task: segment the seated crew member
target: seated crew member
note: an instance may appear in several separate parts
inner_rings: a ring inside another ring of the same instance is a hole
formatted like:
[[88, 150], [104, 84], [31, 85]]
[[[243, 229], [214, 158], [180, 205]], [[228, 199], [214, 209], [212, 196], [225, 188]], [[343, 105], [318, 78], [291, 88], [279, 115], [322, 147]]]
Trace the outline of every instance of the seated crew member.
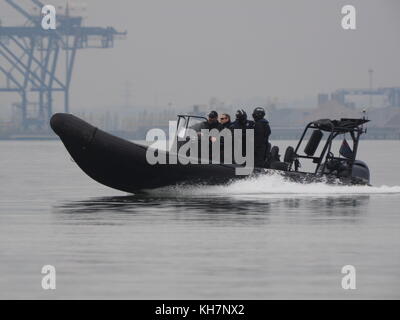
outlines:
[[[200, 142], [199, 149], [199, 155], [201, 152], [201, 137], [202, 135], [201, 130], [204, 129], [209, 130], [216, 129], [220, 131], [224, 129], [222, 125], [218, 122], [218, 114], [216, 111], [212, 111], [208, 114], [208, 118], [206, 121], [202, 122], [198, 128], [197, 133], [199, 137], [199, 144]], [[217, 141], [216, 137], [211, 136], [209, 139], [210, 144], [209, 147], [209, 154], [211, 160], [212, 154], [212, 143], [214, 143]]]
[[242, 143], [242, 156], [245, 156], [246, 152], [246, 130], [248, 129], [252, 129], [254, 125], [254, 122], [252, 121], [247, 120], [247, 114], [243, 109], [241, 110], [237, 110], [236, 115], [236, 119], [231, 125], [229, 128], [232, 130], [233, 137], [235, 137], [234, 134], [234, 129], [238, 129], [242, 130], [242, 137], [241, 135]]
[[198, 123], [197, 123], [190, 127], [191, 129], [195, 130], [198, 136], [202, 136], [201, 129], [205, 129], [209, 130], [216, 129], [220, 131], [225, 128], [218, 122], [218, 113], [215, 111], [211, 111], [208, 115], [208, 119], [205, 121]]
[[258, 107], [254, 109], [252, 116], [254, 120], [254, 162], [256, 167], [264, 167], [265, 162], [267, 154], [267, 150], [269, 141], [269, 137], [271, 133], [271, 129], [270, 128], [269, 123], [265, 118], [264, 120], [265, 115], [265, 111], [263, 107]]
[[228, 128], [232, 125], [230, 115], [225, 113], [222, 113], [219, 120], [220, 126], [221, 124], [222, 129]]
[[201, 135], [201, 130], [204, 129], [210, 130], [213, 129], [221, 130], [222, 129], [222, 125], [218, 122], [218, 113], [215, 111], [211, 111], [208, 115], [208, 116], [207, 120], [199, 123], [197, 123], [191, 126], [190, 128], [196, 131], [198, 135]]
[[202, 123], [201, 129], [206, 129], [210, 130], [214, 129], [221, 130], [221, 125], [218, 121], [218, 113], [215, 111], [211, 111], [208, 115], [208, 119]]

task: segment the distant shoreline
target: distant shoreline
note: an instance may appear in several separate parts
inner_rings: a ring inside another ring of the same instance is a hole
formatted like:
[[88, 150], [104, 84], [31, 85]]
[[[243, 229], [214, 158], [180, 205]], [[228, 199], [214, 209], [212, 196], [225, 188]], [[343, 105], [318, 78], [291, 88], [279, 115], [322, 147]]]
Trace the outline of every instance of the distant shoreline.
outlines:
[[[51, 132], [33, 133], [35, 132], [27, 133], [0, 133], [0, 140], [31, 141], [59, 140], [57, 135], [50, 131]], [[362, 140], [400, 140], [400, 128], [381, 128], [371, 127], [367, 129], [367, 134], [362, 137]], [[271, 140], [298, 140], [303, 132], [304, 128], [296, 128], [274, 127], [272, 125], [272, 131]], [[147, 129], [151, 129], [150, 127], [148, 128], [142, 128], [141, 130], [133, 131], [105, 130], [111, 134], [127, 140], [145, 140]], [[164, 130], [168, 128], [160, 128]]]

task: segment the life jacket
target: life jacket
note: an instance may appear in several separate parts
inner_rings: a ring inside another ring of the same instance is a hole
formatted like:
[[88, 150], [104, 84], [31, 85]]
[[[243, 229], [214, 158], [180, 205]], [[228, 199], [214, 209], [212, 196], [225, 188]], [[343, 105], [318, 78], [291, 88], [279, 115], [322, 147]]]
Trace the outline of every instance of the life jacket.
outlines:
[[269, 121], [263, 118], [263, 119], [256, 121], [258, 122], [262, 122], [269, 125]]
[[229, 128], [232, 129], [252, 129], [254, 126], [254, 122], [252, 121], [246, 120], [246, 122], [244, 123], [240, 122], [237, 120], [235, 120], [231, 125]]

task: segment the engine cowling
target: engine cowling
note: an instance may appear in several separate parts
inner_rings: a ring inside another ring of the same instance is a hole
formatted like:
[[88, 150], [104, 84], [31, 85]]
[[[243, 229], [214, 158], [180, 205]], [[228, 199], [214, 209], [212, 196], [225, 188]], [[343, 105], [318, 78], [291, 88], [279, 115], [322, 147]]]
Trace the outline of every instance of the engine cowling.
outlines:
[[351, 176], [354, 178], [360, 179], [364, 181], [365, 183], [369, 184], [370, 182], [370, 171], [366, 163], [362, 161], [358, 160], [356, 160], [353, 165], [352, 168], [352, 172]]

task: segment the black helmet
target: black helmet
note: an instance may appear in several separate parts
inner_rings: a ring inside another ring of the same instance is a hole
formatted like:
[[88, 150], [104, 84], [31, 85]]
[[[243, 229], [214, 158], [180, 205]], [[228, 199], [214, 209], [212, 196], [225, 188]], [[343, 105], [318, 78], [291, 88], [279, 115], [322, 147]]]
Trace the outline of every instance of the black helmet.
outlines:
[[219, 118], [218, 117], [218, 113], [216, 111], [212, 111], [208, 114], [208, 118], [213, 119]]
[[264, 108], [262, 107], [256, 107], [253, 112], [252, 117], [253, 115], [254, 120], [258, 120], [263, 119], [266, 113], [265, 112]]
[[239, 122], [243, 122], [247, 120], [247, 114], [242, 108], [241, 110], [237, 110], [236, 114], [236, 118]]

